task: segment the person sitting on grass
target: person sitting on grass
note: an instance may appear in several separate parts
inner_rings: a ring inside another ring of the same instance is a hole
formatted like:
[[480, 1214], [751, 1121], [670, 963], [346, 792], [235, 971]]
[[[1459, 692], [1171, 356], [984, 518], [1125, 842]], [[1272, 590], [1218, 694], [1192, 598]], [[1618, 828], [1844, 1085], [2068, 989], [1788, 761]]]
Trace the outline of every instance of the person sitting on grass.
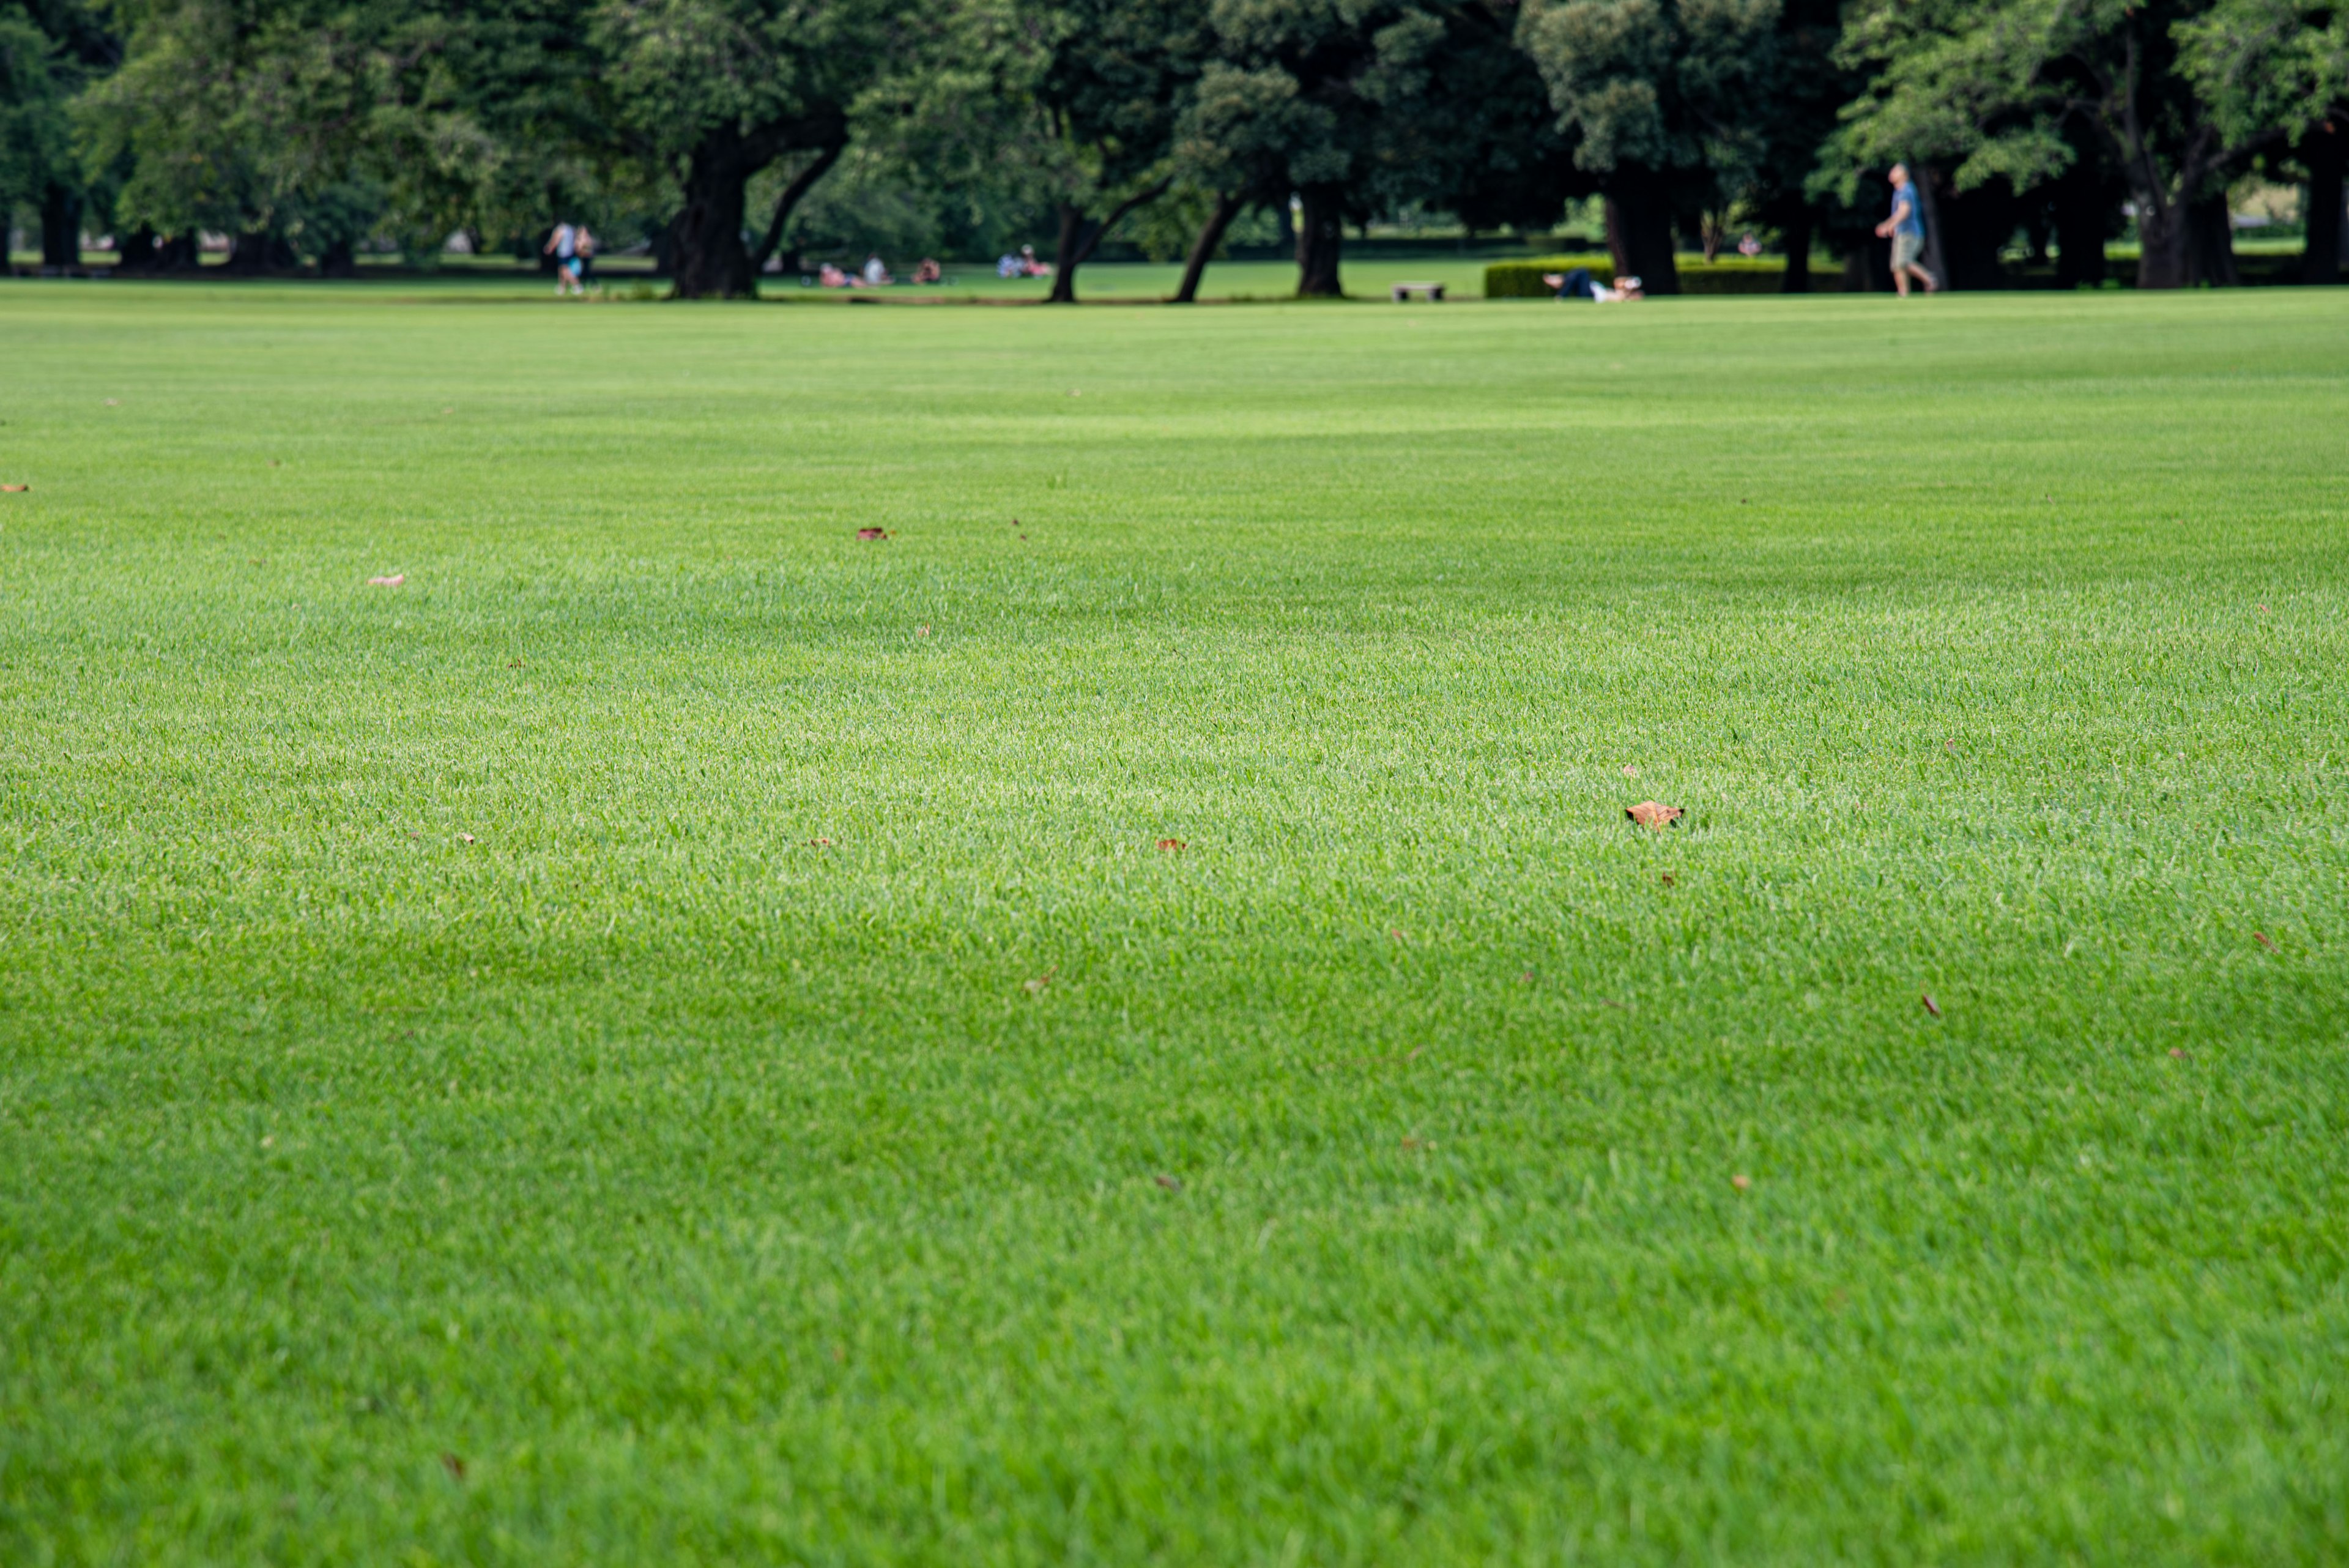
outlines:
[[1613, 287], [1599, 282], [1587, 267], [1576, 267], [1565, 274], [1543, 274], [1543, 282], [1554, 289], [1558, 299], [1569, 301], [1586, 300], [1603, 304], [1644, 298], [1641, 279], [1636, 275], [1624, 276]]
[[917, 265], [913, 273], [911, 281], [916, 285], [936, 284], [943, 280], [942, 264], [933, 258], [925, 257]]
[[867, 286], [879, 287], [889, 286], [895, 282], [882, 258], [876, 253], [870, 254], [863, 270], [863, 280]]
[[824, 262], [820, 267], [818, 280], [820, 286], [827, 288], [845, 288], [853, 286], [853, 281], [841, 267], [832, 262]]

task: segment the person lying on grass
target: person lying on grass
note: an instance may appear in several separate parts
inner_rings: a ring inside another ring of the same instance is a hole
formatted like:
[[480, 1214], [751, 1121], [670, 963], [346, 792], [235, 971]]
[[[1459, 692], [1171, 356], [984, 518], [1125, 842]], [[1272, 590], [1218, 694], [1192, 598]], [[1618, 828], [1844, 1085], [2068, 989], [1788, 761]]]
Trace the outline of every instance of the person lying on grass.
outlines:
[[1641, 280], [1638, 275], [1626, 275], [1612, 287], [1597, 280], [1588, 268], [1577, 267], [1565, 274], [1543, 274], [1544, 283], [1553, 288], [1560, 300], [1586, 300], [1603, 303], [1622, 302], [1644, 297]]

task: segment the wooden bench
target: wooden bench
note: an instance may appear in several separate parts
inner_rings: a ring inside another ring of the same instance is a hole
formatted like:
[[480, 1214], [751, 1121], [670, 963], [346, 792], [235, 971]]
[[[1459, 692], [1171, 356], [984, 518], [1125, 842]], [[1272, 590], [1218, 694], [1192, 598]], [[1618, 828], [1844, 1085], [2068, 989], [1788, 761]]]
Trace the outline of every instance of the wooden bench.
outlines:
[[1444, 300], [1446, 286], [1442, 282], [1399, 282], [1391, 286], [1391, 299], [1396, 303], [1403, 303], [1415, 295], [1421, 296], [1433, 303]]

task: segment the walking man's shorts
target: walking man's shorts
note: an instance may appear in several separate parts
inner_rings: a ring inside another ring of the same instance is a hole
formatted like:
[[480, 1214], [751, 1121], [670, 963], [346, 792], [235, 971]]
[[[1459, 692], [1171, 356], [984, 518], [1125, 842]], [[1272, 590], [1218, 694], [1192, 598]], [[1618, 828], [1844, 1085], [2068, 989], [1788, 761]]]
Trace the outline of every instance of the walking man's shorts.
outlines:
[[1891, 264], [1893, 270], [1897, 271], [1920, 263], [1922, 248], [1922, 234], [1896, 232], [1892, 239]]

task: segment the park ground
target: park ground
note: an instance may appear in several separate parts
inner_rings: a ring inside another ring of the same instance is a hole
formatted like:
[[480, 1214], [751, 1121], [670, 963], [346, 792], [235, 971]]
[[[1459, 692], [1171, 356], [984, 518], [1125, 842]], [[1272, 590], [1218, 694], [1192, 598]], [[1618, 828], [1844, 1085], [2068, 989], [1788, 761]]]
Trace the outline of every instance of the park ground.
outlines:
[[[592, 305], [399, 288], [1, 283], [0, 571], [0, 1562], [492, 1563], [2340, 1563], [2349, 1551], [2349, 291], [1951, 297], [976, 310]], [[1624, 819], [1648, 798], [1687, 812], [1661, 833]]]

